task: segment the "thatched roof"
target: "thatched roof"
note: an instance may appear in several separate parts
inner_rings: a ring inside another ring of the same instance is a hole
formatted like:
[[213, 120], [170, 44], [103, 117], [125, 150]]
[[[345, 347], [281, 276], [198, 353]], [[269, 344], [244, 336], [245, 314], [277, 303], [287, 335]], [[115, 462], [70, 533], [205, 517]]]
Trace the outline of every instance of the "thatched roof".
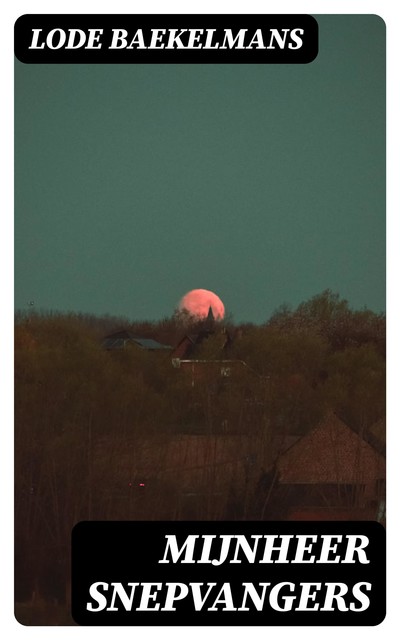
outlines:
[[280, 482], [287, 484], [341, 483], [360, 484], [376, 479], [385, 478], [385, 458], [359, 435], [351, 429], [332, 412], [327, 415], [317, 426], [299, 440], [284, 453], [280, 457], [277, 462]]

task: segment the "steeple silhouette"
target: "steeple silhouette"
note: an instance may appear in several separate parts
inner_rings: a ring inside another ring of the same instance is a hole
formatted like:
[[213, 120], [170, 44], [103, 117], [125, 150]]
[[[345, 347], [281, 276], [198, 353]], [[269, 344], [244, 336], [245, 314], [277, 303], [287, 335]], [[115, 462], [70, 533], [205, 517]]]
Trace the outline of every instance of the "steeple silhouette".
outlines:
[[209, 308], [208, 314], [204, 322], [204, 329], [206, 332], [213, 333], [215, 330], [215, 318], [212, 309], [211, 304]]

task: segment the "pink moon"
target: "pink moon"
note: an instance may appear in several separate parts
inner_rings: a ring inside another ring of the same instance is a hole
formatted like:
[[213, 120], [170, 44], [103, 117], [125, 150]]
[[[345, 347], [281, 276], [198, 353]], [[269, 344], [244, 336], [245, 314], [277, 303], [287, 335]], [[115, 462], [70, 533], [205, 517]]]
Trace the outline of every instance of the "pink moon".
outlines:
[[194, 289], [184, 295], [179, 304], [179, 310], [185, 310], [194, 316], [201, 318], [206, 318], [209, 312], [209, 308], [211, 307], [215, 320], [223, 320], [225, 313], [225, 308], [223, 303], [217, 295], [211, 291], [203, 289]]

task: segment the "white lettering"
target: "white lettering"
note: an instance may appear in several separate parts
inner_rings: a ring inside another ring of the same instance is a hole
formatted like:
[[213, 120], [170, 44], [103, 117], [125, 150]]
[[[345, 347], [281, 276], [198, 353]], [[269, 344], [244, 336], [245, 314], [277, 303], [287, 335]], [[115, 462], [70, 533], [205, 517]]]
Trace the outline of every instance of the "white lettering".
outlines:
[[[265, 541], [265, 546], [264, 555], [260, 563], [289, 563], [287, 556], [290, 540], [295, 536], [291, 535], [283, 535], [281, 536], [274, 535], [270, 536], [266, 536]], [[272, 555], [273, 551], [279, 551], [279, 556], [276, 561], [272, 560]], [[281, 538], [282, 542], [280, 546], [272, 546], [276, 538]]]
[[302, 47], [303, 43], [302, 39], [296, 34], [299, 33], [302, 35], [304, 34], [304, 30], [299, 28], [296, 29], [294, 29], [290, 32], [290, 36], [292, 40], [296, 43], [296, 47], [291, 41], [287, 46], [291, 49], [298, 49]]
[[[370, 564], [365, 552], [361, 550], [368, 546], [369, 540], [367, 536], [361, 535], [347, 536], [348, 540], [348, 544], [345, 557], [342, 563], [354, 563], [357, 561], [353, 558], [356, 552], [358, 556], [358, 561], [362, 564]], [[361, 543], [357, 546], [358, 541]]]
[[257, 29], [252, 39], [247, 47], [247, 49], [252, 49], [254, 44], [256, 45], [256, 48], [261, 49], [266, 49], [263, 38], [262, 31], [261, 29]]
[[370, 603], [369, 598], [361, 590], [361, 586], [364, 586], [367, 591], [371, 591], [371, 583], [363, 582], [359, 582], [354, 585], [353, 590], [353, 594], [357, 600], [361, 603], [361, 607], [356, 607], [354, 603], [350, 603], [350, 610], [360, 612], [365, 611], [368, 607]]
[[340, 562], [340, 556], [336, 555], [333, 559], [329, 559], [330, 552], [336, 552], [338, 544], [337, 543], [332, 545], [332, 540], [335, 539], [339, 542], [343, 541], [341, 535], [320, 535], [323, 540], [320, 556], [316, 563], [336, 563]]
[[130, 597], [125, 590], [124, 586], [120, 583], [111, 583], [111, 586], [114, 587], [113, 594], [110, 607], [107, 608], [107, 611], [118, 611], [118, 607], [115, 607], [115, 603], [116, 595], [118, 595], [126, 611], [130, 611], [132, 608], [135, 589], [140, 583], [128, 583], [127, 587], [132, 587]]
[[[89, 33], [88, 42], [86, 46], [87, 49], [97, 49], [101, 48], [100, 37], [103, 33], [103, 29], [89, 29]], [[95, 43], [99, 43], [96, 47]]]
[[[188, 48], [191, 49], [197, 49], [202, 48], [203, 44], [199, 43], [200, 36], [203, 34], [204, 30], [202, 29], [190, 29], [188, 44]], [[194, 46], [197, 44], [198, 42], [198, 46]]]
[[211, 611], [217, 611], [218, 609], [216, 605], [222, 603], [226, 605], [221, 611], [236, 611], [236, 607], [234, 607], [233, 602], [230, 584], [228, 583], [224, 583], [212, 607], [210, 607], [206, 610]]
[[[316, 596], [318, 591], [321, 587], [321, 583], [299, 583], [302, 588], [299, 604], [295, 610], [300, 611], [307, 611], [318, 610], [319, 606], [319, 603], [317, 603], [312, 606], [308, 607], [308, 600], [315, 601]], [[314, 588], [317, 590], [313, 593], [309, 592]]]
[[[340, 583], [326, 583], [327, 589], [325, 601], [324, 605], [319, 611], [334, 611], [333, 602], [335, 599], [337, 603], [337, 608], [341, 611], [347, 611], [348, 608], [343, 597], [348, 591], [347, 585]], [[338, 592], [336, 592], [336, 588], [338, 588]]]
[[287, 611], [291, 610], [292, 606], [295, 596], [282, 596], [284, 603], [283, 607], [280, 606], [278, 602], [278, 597], [280, 594], [281, 589], [285, 586], [289, 586], [289, 591], [293, 592], [295, 588], [294, 584], [290, 582], [284, 582], [276, 584], [271, 590], [269, 602], [272, 608], [277, 611]]
[[189, 535], [180, 549], [178, 547], [177, 541], [175, 535], [166, 535], [167, 542], [163, 559], [158, 561], [161, 563], [167, 563], [171, 562], [167, 558], [168, 550], [170, 553], [172, 558], [172, 562], [175, 563], [177, 562], [184, 551], [185, 551], [185, 556], [182, 562], [185, 563], [195, 563], [195, 560], [193, 558], [195, 542], [200, 537], [197, 535]]
[[176, 44], [176, 48], [180, 49], [181, 48], [185, 48], [185, 46], [180, 39], [183, 34], [188, 30], [186, 29], [179, 30], [181, 31], [177, 35], [178, 29], [171, 29], [170, 32], [168, 42], [166, 49], [175, 49], [174, 45]]
[[282, 37], [278, 29], [271, 29], [271, 36], [269, 45], [266, 49], [274, 49], [275, 47], [273, 44], [274, 39], [277, 42], [280, 49], [284, 49], [286, 40], [287, 34], [289, 31], [289, 29], [283, 29], [281, 30], [285, 33]]
[[167, 589], [167, 594], [164, 607], [160, 610], [165, 611], [175, 611], [176, 609], [173, 605], [175, 601], [180, 600], [186, 597], [189, 591], [189, 589], [187, 585], [183, 583], [166, 583]]
[[109, 48], [112, 49], [122, 49], [127, 47], [127, 41], [126, 39], [128, 34], [127, 30], [123, 29], [112, 29], [113, 35], [111, 44]]
[[[309, 536], [303, 535], [305, 536], [298, 536], [298, 541], [295, 558], [294, 557], [293, 563], [313, 563], [315, 560], [315, 556], [311, 556], [308, 560], [304, 558], [304, 552], [310, 552], [312, 548], [312, 544], [315, 543], [317, 539], [316, 535]], [[310, 544], [306, 545], [308, 538], [312, 541]]]
[[96, 582], [91, 585], [89, 590], [89, 594], [93, 600], [97, 602], [99, 606], [95, 608], [92, 603], [88, 602], [85, 608], [89, 611], [100, 611], [104, 610], [107, 604], [107, 599], [103, 594], [99, 593], [98, 588], [102, 587], [104, 591], [108, 591], [108, 584], [103, 582]]
[[[166, 30], [164, 29], [152, 29], [152, 35], [150, 44], [149, 48], [152, 49], [163, 49], [165, 45], [164, 43], [161, 43], [162, 38], [163, 34], [165, 34]], [[157, 43], [160, 43], [160, 46], [157, 46]]]
[[249, 607], [245, 606], [248, 595], [258, 611], [262, 611], [264, 603], [267, 588], [272, 583], [258, 583], [262, 587], [262, 591], [261, 595], [258, 594], [253, 583], [242, 583], [245, 588], [241, 607], [238, 608], [238, 611], [249, 611]]
[[43, 29], [32, 29], [33, 33], [32, 42], [29, 48], [30, 49], [43, 49], [45, 45], [44, 41], [39, 47], [38, 44], [39, 35], [42, 30]]
[[[223, 49], [229, 48], [231, 49], [235, 47], [236, 42], [238, 42], [236, 49], [244, 49], [244, 40], [247, 30], [248, 29], [240, 29], [236, 36], [237, 37], [233, 37], [232, 30], [230, 29], [225, 29], [225, 34], [223, 42], [220, 48]], [[228, 46], [225, 44], [228, 43]]]

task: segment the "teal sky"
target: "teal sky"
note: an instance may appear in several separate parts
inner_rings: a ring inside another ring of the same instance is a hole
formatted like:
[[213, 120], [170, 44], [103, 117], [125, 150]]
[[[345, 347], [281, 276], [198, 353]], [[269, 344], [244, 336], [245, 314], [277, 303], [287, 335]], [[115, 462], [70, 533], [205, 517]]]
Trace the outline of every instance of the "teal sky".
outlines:
[[329, 287], [349, 301], [351, 307], [385, 311], [385, 25], [378, 16], [317, 16], [320, 32], [320, 54], [308, 65], [30, 65], [15, 62], [15, 307], [24, 309], [32, 299], [38, 309], [121, 315], [134, 319], [156, 319], [171, 315], [180, 298], [191, 288], [209, 288], [219, 295], [236, 321], [264, 322], [282, 302], [294, 306]]

